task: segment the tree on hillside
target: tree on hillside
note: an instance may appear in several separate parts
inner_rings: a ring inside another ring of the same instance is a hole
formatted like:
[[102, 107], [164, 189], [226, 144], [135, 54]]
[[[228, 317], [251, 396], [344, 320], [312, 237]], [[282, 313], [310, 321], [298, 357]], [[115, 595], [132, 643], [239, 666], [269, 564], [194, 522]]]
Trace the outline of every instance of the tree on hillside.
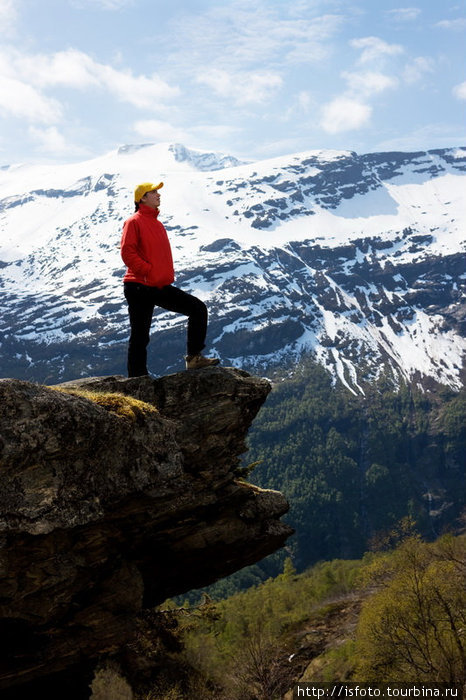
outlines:
[[239, 651], [235, 660], [235, 669], [230, 681], [235, 697], [239, 700], [280, 700], [288, 689], [292, 680], [292, 670], [287, 661], [289, 653], [284, 644], [264, 631], [262, 626], [258, 625], [251, 635], [245, 641], [243, 646]]
[[376, 558], [369, 568], [369, 582], [377, 590], [364, 605], [357, 633], [357, 649], [359, 661], [358, 680], [370, 682], [383, 681], [466, 683], [466, 537], [455, 538], [447, 536], [432, 544], [422, 543], [418, 537], [410, 537], [394, 553]]

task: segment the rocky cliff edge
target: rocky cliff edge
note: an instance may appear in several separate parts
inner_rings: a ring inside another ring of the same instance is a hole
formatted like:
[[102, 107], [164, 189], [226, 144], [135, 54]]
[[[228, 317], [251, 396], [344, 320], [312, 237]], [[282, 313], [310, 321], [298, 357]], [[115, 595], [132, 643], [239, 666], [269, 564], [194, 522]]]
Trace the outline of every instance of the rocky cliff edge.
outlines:
[[279, 520], [289, 506], [282, 495], [238, 480], [237, 474], [248, 428], [270, 390], [269, 382], [235, 369], [211, 368], [158, 378], [95, 377], [50, 388], [14, 379], [0, 379], [0, 646], [0, 690], [30, 682], [112, 654], [132, 643], [136, 615], [170, 597], [208, 584], [262, 558], [282, 546], [293, 530]]

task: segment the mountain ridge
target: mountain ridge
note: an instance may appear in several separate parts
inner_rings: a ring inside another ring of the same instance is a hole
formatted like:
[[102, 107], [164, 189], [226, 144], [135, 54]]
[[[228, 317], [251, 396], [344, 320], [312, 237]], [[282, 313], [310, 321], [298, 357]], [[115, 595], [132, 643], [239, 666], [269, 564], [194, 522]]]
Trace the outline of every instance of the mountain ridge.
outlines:
[[[410, 153], [397, 152], [359, 155], [352, 151], [312, 151], [246, 164], [224, 155], [196, 152], [178, 144], [126, 146], [93, 161], [51, 169], [23, 166], [0, 172], [0, 205], [3, 312], [2, 372], [25, 378], [58, 380], [106, 372], [123, 373], [128, 326], [121, 284], [124, 269], [118, 249], [121, 226], [132, 210], [132, 190], [136, 182], [146, 179], [165, 179], [160, 216], [171, 238], [177, 272], [176, 284], [204, 299], [210, 310], [209, 344], [225, 363], [267, 373], [310, 352], [353, 392], [364, 393], [364, 383], [377, 377], [383, 368], [400, 381], [445, 384], [457, 390], [464, 382], [464, 281], [466, 277], [464, 223], [466, 216], [463, 192], [466, 174], [466, 149], [456, 148]], [[165, 312], [156, 312], [154, 327], [159, 343], [151, 358], [151, 370], [159, 374], [179, 369], [184, 350], [184, 319]]]

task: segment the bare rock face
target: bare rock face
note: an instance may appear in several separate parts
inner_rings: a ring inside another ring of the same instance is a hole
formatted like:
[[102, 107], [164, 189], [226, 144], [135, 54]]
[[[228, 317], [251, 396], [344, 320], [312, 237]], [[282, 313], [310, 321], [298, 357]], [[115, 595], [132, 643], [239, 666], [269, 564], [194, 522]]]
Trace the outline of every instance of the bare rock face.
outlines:
[[[142, 612], [169, 597], [208, 584], [258, 560], [282, 546], [293, 530], [279, 520], [289, 507], [281, 493], [263, 490], [237, 479], [235, 472], [246, 449], [245, 440], [248, 428], [271, 388], [268, 382], [238, 370], [215, 367], [158, 378], [94, 377], [51, 388], [13, 379], [0, 379], [0, 646], [0, 690], [28, 684], [112, 654], [130, 644], [134, 635], [134, 618]], [[107, 400], [97, 402], [72, 391], [93, 391]]]

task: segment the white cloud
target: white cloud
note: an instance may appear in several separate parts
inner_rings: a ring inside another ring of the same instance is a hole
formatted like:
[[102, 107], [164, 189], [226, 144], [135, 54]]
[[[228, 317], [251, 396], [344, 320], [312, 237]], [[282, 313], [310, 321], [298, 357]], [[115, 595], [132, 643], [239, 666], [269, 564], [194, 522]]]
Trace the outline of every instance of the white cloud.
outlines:
[[218, 95], [222, 97], [231, 97], [234, 92], [238, 92], [238, 87], [235, 87], [235, 81], [231, 75], [226, 70], [214, 68], [198, 77], [197, 82], [208, 86]]
[[170, 53], [170, 66], [177, 65], [185, 70], [188, 65], [197, 74], [206, 69], [213, 67], [231, 72], [253, 70], [259, 65], [287, 65], [320, 61], [328, 56], [330, 41], [344, 25], [345, 17], [340, 14], [316, 15], [316, 9], [313, 3], [302, 3], [298, 12], [293, 3], [272, 3], [267, 0], [229, 0], [229, 2], [217, 3], [203, 13], [196, 11], [176, 18], [171, 42], [167, 49]]
[[305, 112], [309, 111], [313, 103], [313, 99], [311, 94], [307, 91], [301, 91], [298, 95], [297, 102], [299, 108]]
[[86, 53], [73, 49], [49, 55], [42, 54], [26, 56], [16, 55], [13, 60], [16, 70], [20, 71], [24, 76], [32, 75], [35, 84], [44, 87], [58, 86], [82, 89], [97, 86], [111, 93], [120, 100], [134, 105], [139, 108], [155, 108], [160, 106], [160, 102], [174, 97], [179, 94], [179, 88], [170, 86], [156, 74], [134, 76], [130, 70], [118, 70], [109, 65], [97, 62]]
[[369, 62], [376, 67], [380, 64], [380, 59], [389, 56], [395, 56], [403, 52], [402, 46], [390, 44], [374, 36], [354, 40], [350, 42], [351, 46], [362, 52], [356, 64], [361, 67], [359, 70], [343, 71], [340, 76], [345, 80], [347, 87], [343, 93], [325, 104], [321, 110], [320, 127], [329, 134], [336, 134], [341, 132], [357, 130], [367, 126], [371, 120], [373, 108], [370, 102], [375, 96], [389, 90], [396, 89], [399, 85], [398, 78], [376, 69], [370, 70], [365, 68]]
[[351, 92], [361, 96], [368, 97], [373, 94], [382, 92], [388, 89], [392, 89], [398, 87], [398, 80], [394, 78], [379, 72], [365, 71], [367, 72], [343, 72], [342, 76], [346, 81]]
[[152, 139], [158, 141], [185, 141], [189, 139], [189, 136], [185, 130], [174, 126], [167, 122], [153, 119], [149, 120], [140, 120], [134, 123], [133, 130], [139, 135], [147, 139]]
[[31, 121], [56, 123], [63, 117], [65, 109], [56, 97], [50, 97], [45, 93], [55, 88], [63, 88], [83, 90], [97, 88], [110, 94], [120, 101], [130, 104], [139, 109], [162, 110], [166, 107], [166, 102], [171, 100], [179, 94], [179, 88], [169, 85], [156, 74], [148, 75], [135, 75], [129, 70], [118, 70], [111, 66], [96, 61], [85, 53], [74, 49], [48, 54], [21, 54], [16, 48], [0, 52], [0, 108], [6, 113], [27, 118]]
[[213, 138], [221, 141], [235, 136], [243, 130], [240, 127], [231, 125], [213, 124], [214, 125], [207, 124], [196, 126], [191, 128], [191, 132], [204, 139], [208, 138], [209, 139]]
[[220, 149], [225, 149], [225, 141], [237, 138], [241, 130], [238, 126], [215, 124], [206, 124], [193, 126], [188, 129], [175, 126], [168, 122], [154, 119], [136, 121], [132, 127], [134, 132], [146, 140], [151, 140], [159, 142], [172, 142], [190, 143], [194, 148], [197, 142], [199, 148], [204, 149], [206, 141], [217, 141]]
[[[291, 136], [287, 138], [261, 142], [257, 143], [254, 150], [256, 157], [264, 158], [268, 158], [280, 155], [284, 153], [291, 153], [303, 150], [303, 143], [300, 136], [293, 137]], [[249, 154], [245, 158], [246, 160], [250, 158]]]
[[[284, 63], [288, 64], [305, 63], [315, 63], [325, 60], [331, 51], [331, 40], [344, 25], [345, 19], [344, 15], [326, 14], [306, 21], [302, 19], [300, 21], [292, 32], [288, 31], [286, 25], [278, 23], [277, 32], [277, 48], [280, 48], [280, 43], [285, 50]], [[289, 42], [287, 47], [286, 40]]]
[[[463, 125], [441, 124], [428, 124], [424, 126], [418, 126], [414, 131], [403, 134], [399, 134], [394, 138], [385, 140], [375, 144], [376, 151], [387, 151], [398, 150], [403, 151], [426, 150], [426, 148], [449, 148], [460, 145], [466, 142], [466, 131]], [[433, 144], [428, 147], [427, 144]]]
[[367, 101], [375, 95], [389, 89], [395, 89], [398, 85], [398, 80], [382, 73], [373, 71], [364, 71], [360, 72], [343, 72], [342, 76], [347, 83], [348, 87], [344, 94], [338, 96], [323, 106], [321, 116], [320, 125], [323, 130], [331, 135], [346, 131], [358, 130], [368, 125], [371, 119], [373, 108]]
[[213, 68], [198, 77], [197, 82], [208, 86], [219, 96], [224, 98], [233, 100], [237, 105], [258, 104], [263, 103], [273, 96], [277, 90], [282, 87], [283, 81], [280, 75], [271, 71], [230, 73], [224, 69]]
[[429, 57], [417, 57], [405, 66], [403, 73], [403, 79], [408, 84], [413, 84], [420, 81], [425, 75], [434, 72], [435, 68], [435, 61]]
[[99, 85], [98, 66], [89, 56], [78, 50], [71, 49], [50, 54], [21, 54], [17, 52], [10, 57], [11, 63], [15, 71], [20, 73], [24, 77], [33, 76], [34, 84], [41, 87], [61, 86], [81, 89]]
[[358, 100], [343, 96], [334, 99], [323, 107], [320, 125], [327, 133], [332, 134], [359, 129], [368, 125], [372, 112], [372, 107]]
[[28, 130], [29, 134], [37, 144], [39, 150], [55, 154], [68, 153], [70, 149], [64, 136], [55, 126], [44, 128], [38, 128], [34, 126], [30, 126]]
[[17, 17], [17, 3], [13, 0], [0, 0], [0, 25], [4, 34], [8, 34], [15, 24]]
[[444, 29], [451, 31], [463, 31], [466, 27], [466, 18], [459, 18], [451, 20], [443, 20], [435, 24], [434, 26], [439, 28]]
[[[68, 110], [64, 90], [99, 91], [137, 108], [159, 113], [167, 107], [167, 103], [179, 94], [178, 88], [171, 86], [156, 75], [135, 75], [129, 70], [119, 70], [110, 65], [98, 62], [84, 52], [74, 49], [47, 54], [33, 54], [21, 53], [17, 48], [9, 47], [0, 50], [0, 116], [25, 122], [28, 135], [38, 151], [57, 156], [83, 155], [84, 151], [71, 143], [59, 126], [64, 125]], [[151, 134], [164, 139], [183, 139], [187, 134], [172, 129], [161, 122], [149, 122]], [[139, 124], [139, 130], [143, 134], [143, 125]]]
[[118, 10], [125, 7], [134, 5], [134, 0], [72, 0], [71, 5], [79, 9], [89, 9]]
[[[316, 99], [310, 91], [306, 90], [301, 90], [293, 98], [288, 100], [286, 104], [280, 113], [279, 120], [282, 122], [287, 122], [299, 120], [308, 117], [311, 113], [315, 114], [319, 107], [319, 103], [317, 103]], [[296, 142], [296, 137], [292, 140]]]
[[350, 45], [356, 49], [361, 50], [361, 55], [358, 60], [359, 64], [372, 63], [386, 57], [400, 55], [404, 50], [399, 44], [389, 44], [383, 40], [374, 36], [351, 40]]
[[169, 100], [175, 97], [179, 94], [179, 88], [171, 86], [160, 78], [155, 73], [149, 76], [142, 75], [138, 76], [134, 76], [130, 71], [119, 71], [111, 67], [111, 66], [98, 65], [97, 74], [101, 86], [105, 87], [119, 99], [132, 105], [143, 109], [147, 108], [156, 109], [162, 107], [165, 100]]
[[423, 10], [417, 7], [409, 7], [407, 8], [399, 8], [390, 10], [386, 13], [397, 22], [408, 22], [416, 20]]
[[17, 79], [4, 75], [0, 75], [0, 109], [2, 112], [17, 118], [22, 118], [41, 123], [52, 123], [57, 122], [63, 117], [63, 110], [59, 102], [55, 99], [46, 97], [39, 92], [33, 87]]
[[456, 86], [453, 89], [453, 93], [456, 98], [460, 100], [466, 100], [466, 81]]

